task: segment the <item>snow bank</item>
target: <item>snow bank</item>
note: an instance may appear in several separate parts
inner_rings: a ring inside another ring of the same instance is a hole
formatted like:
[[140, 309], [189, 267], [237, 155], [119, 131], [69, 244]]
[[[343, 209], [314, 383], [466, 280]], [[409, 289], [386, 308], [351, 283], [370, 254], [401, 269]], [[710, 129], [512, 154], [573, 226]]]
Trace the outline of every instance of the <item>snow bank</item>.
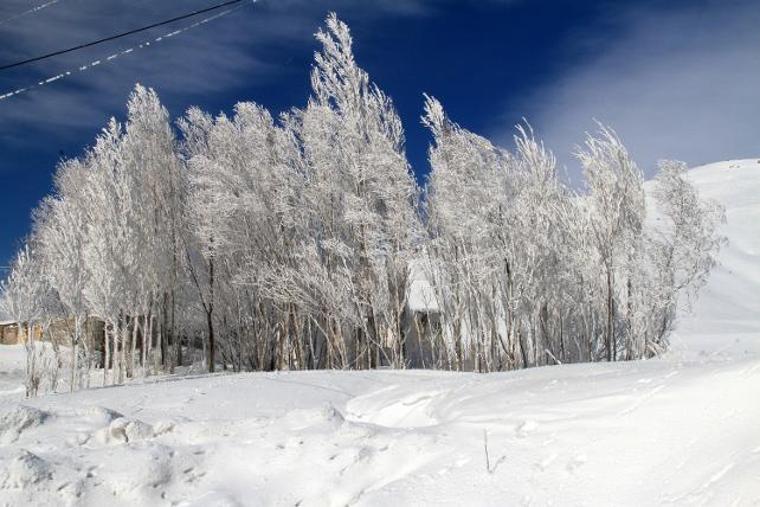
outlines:
[[51, 475], [48, 463], [36, 455], [22, 449], [10, 457], [4, 459], [0, 471], [0, 489], [17, 489], [30, 487], [45, 480], [50, 479]]
[[6, 445], [17, 441], [22, 433], [27, 430], [41, 425], [47, 419], [48, 414], [35, 408], [22, 405], [11, 405], [0, 411], [0, 445]]
[[760, 404], [748, 403], [760, 393], [760, 363], [756, 361], [682, 363], [660, 360], [634, 363], [570, 365], [488, 375], [420, 371], [320, 372], [225, 375], [94, 390], [35, 399], [32, 403], [52, 416], [34, 431], [34, 439], [23, 439], [1, 450], [6, 480], [24, 487], [0, 490], [0, 502], [14, 504], [31, 497], [36, 505], [60, 505], [59, 488], [68, 492], [69, 504], [98, 505], [414, 505], [426, 504], [477, 505], [561, 505], [748, 504], [760, 498], [760, 442], [757, 437]]
[[0, 345], [0, 399], [8, 397], [18, 399], [24, 396], [25, 391], [24, 382], [24, 377], [26, 354], [23, 345]]

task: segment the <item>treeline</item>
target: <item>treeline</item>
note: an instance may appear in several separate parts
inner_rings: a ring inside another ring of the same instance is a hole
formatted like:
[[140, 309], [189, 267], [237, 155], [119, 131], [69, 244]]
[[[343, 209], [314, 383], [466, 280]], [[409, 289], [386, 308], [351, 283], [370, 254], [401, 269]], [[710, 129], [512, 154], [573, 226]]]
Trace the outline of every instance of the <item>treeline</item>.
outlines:
[[[34, 212], [34, 227], [2, 287], [2, 308], [16, 321], [47, 327], [59, 319], [71, 319], [71, 389], [89, 384], [92, 368], [101, 368], [106, 384], [187, 364], [202, 349], [207, 369], [259, 370], [417, 366], [494, 371], [565, 362], [646, 358], [665, 350], [679, 301], [698, 290], [713, 265], [720, 241], [715, 229], [723, 216], [718, 206], [701, 200], [684, 177], [684, 164], [663, 161], [651, 193], [657, 206], [647, 206], [641, 173], [614, 132], [602, 126], [576, 152], [585, 173], [586, 189], [578, 194], [559, 180], [556, 160], [527, 126], [518, 128], [513, 152], [506, 151], [450, 121], [437, 100], [426, 96], [424, 122], [434, 136], [429, 155], [431, 171], [424, 188], [418, 187], [404, 152], [403, 127], [391, 101], [355, 62], [349, 28], [332, 14], [316, 36], [322, 46], [312, 69], [312, 94], [306, 106], [274, 117], [261, 105], [240, 102], [229, 117], [191, 108], [174, 126], [154, 91], [138, 85], [129, 100], [126, 123], [112, 119], [91, 148], [78, 158], [62, 161], [55, 176], [55, 191]], [[81, 332], [86, 319], [95, 317], [105, 322], [104, 337], [94, 340]], [[416, 350], [424, 350], [422, 365], [411, 362], [411, 339]], [[30, 370], [34, 370], [34, 344], [30, 338]], [[415, 292], [410, 275], [426, 290]]]

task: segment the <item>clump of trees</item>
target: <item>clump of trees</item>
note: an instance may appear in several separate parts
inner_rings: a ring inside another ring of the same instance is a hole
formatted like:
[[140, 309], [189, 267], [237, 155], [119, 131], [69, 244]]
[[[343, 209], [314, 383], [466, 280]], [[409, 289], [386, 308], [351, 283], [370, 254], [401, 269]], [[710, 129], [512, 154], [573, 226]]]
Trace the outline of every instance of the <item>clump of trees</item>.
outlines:
[[[647, 207], [642, 174], [615, 133], [603, 125], [577, 150], [587, 187], [578, 193], [559, 179], [556, 159], [527, 125], [519, 126], [510, 152], [452, 122], [437, 99], [426, 96], [423, 120], [434, 138], [429, 153], [431, 170], [424, 189], [419, 188], [405, 155], [403, 128], [392, 102], [355, 62], [349, 28], [332, 14], [316, 36], [322, 46], [312, 70], [312, 95], [305, 106], [274, 117], [262, 105], [240, 102], [229, 117], [191, 108], [174, 126], [155, 92], [138, 85], [130, 97], [126, 122], [111, 120], [84, 155], [58, 164], [54, 192], [35, 211], [33, 229], [3, 285], [0, 304], [14, 321], [45, 330], [56, 319], [73, 323], [67, 343], [53, 343], [55, 351], [67, 350], [71, 390], [88, 385], [94, 369], [101, 370], [104, 385], [159, 372], [202, 360], [210, 371], [419, 366], [494, 371], [565, 362], [632, 359], [654, 356], [666, 349], [679, 302], [692, 298], [713, 266], [721, 240], [716, 231], [723, 214], [718, 206], [700, 199], [679, 162], [662, 162], [651, 193], [656, 205]], [[411, 303], [410, 270], [420, 271], [435, 301], [434, 309]], [[33, 332], [28, 333], [30, 395], [39, 383]], [[104, 323], [102, 337], [85, 336], [84, 323], [93, 317]], [[427, 354], [423, 364], [410, 364], [411, 337]], [[421, 327], [415, 312], [427, 314]]]

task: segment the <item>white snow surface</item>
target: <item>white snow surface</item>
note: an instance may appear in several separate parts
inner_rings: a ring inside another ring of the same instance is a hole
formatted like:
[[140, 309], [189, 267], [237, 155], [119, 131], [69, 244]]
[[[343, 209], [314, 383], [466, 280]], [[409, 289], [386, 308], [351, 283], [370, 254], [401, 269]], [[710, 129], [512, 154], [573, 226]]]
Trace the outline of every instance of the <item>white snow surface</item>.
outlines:
[[423, 371], [331, 371], [203, 375], [156, 378], [123, 386], [22, 400], [23, 349], [17, 346], [0, 348], [0, 505], [177, 505], [182, 506], [345, 505], [760, 505], [760, 196], [760, 162], [753, 160], [725, 162], [694, 169], [690, 175], [704, 196], [716, 198], [726, 206], [728, 244], [721, 253], [721, 262], [691, 314], [682, 316], [672, 352], [662, 359], [635, 362], [564, 365], [488, 375]]
[[729, 161], [706, 165], [689, 171], [689, 178], [698, 188], [702, 197], [715, 199], [725, 207], [727, 221], [721, 231], [728, 241], [720, 253], [720, 264], [714, 271], [708, 284], [701, 293], [692, 313], [684, 316], [673, 339], [673, 351], [677, 354], [696, 354], [731, 357], [760, 354], [760, 159]]

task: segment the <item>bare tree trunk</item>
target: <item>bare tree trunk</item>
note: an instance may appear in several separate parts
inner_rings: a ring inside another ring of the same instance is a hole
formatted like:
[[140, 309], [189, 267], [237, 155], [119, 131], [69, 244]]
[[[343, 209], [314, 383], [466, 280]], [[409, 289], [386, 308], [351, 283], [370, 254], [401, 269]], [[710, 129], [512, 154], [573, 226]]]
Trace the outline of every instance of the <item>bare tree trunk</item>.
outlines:
[[165, 370], [169, 369], [170, 363], [168, 349], [168, 335], [169, 327], [167, 322], [168, 318], [168, 311], [167, 294], [164, 293], [161, 316], [162, 318], [160, 340], [161, 363]]
[[161, 353], [161, 357], [159, 358], [154, 357], [154, 361], [155, 371], [160, 371], [160, 367], [163, 363], [163, 337], [164, 333], [163, 318], [160, 314], [157, 319], [157, 331], [156, 344], [159, 349], [159, 353]]
[[[32, 333], [32, 323], [30, 322], [26, 324], [27, 332], [25, 339], [26, 359], [26, 367], [25, 396], [28, 398], [34, 394], [34, 386], [36, 374], [36, 359], [34, 351], [34, 345]], [[20, 340], [23, 330], [23, 325], [20, 321], [18, 324], [18, 336]]]
[[150, 309], [146, 314], [143, 319], [143, 325], [141, 337], [141, 363], [143, 370], [143, 375], [146, 375], [148, 367], [148, 362], [147, 357], [149, 336], [148, 334], [150, 314]]
[[215, 339], [214, 332], [213, 317], [212, 312], [208, 311], [206, 312], [207, 322], [207, 330], [208, 334], [207, 336], [208, 340], [207, 357], [208, 371], [213, 373], [215, 370]]
[[137, 337], [139, 330], [139, 317], [135, 315], [132, 319], [131, 346], [128, 376], [134, 378], [135, 376], [136, 365], [137, 355]]
[[95, 345], [93, 337], [92, 324], [85, 315], [84, 322], [84, 326], [85, 330], [82, 339], [82, 344], [86, 361], [85, 378], [84, 380], [85, 384], [85, 388], [90, 389], [90, 376], [92, 364], [92, 358]]
[[114, 356], [118, 365], [117, 383], [121, 385], [124, 381], [124, 372], [126, 364], [125, 351], [126, 345], [124, 333], [125, 332], [123, 320], [123, 317], [119, 317], [120, 322], [118, 326], [117, 331], [114, 335], [114, 340], [118, 342], [114, 345]]
[[608, 363], [616, 359], [616, 350], [613, 352], [613, 344], [614, 340], [613, 333], [613, 291], [612, 268], [608, 266], [607, 271], [607, 320], [606, 339], [607, 357]]
[[171, 316], [170, 320], [171, 334], [176, 343], [176, 363], [179, 367], [183, 364], [182, 347], [182, 343], [181, 336], [176, 330], [176, 305], [174, 283], [172, 287], [171, 298], [172, 303], [171, 306]]
[[208, 366], [209, 372], [215, 372], [215, 340], [213, 320], [214, 296], [214, 260], [212, 256], [209, 261], [209, 300], [206, 307], [208, 334]]
[[74, 333], [72, 337], [72, 355], [71, 364], [70, 387], [70, 392], [74, 392], [75, 388], [78, 365], [78, 345], [80, 338], [80, 316], [74, 316]]
[[108, 377], [109, 363], [111, 359], [110, 343], [109, 340], [108, 331], [109, 323], [104, 321], [103, 333], [104, 347], [104, 356], [103, 367], [104, 373], [103, 384], [104, 386], [108, 385]]

